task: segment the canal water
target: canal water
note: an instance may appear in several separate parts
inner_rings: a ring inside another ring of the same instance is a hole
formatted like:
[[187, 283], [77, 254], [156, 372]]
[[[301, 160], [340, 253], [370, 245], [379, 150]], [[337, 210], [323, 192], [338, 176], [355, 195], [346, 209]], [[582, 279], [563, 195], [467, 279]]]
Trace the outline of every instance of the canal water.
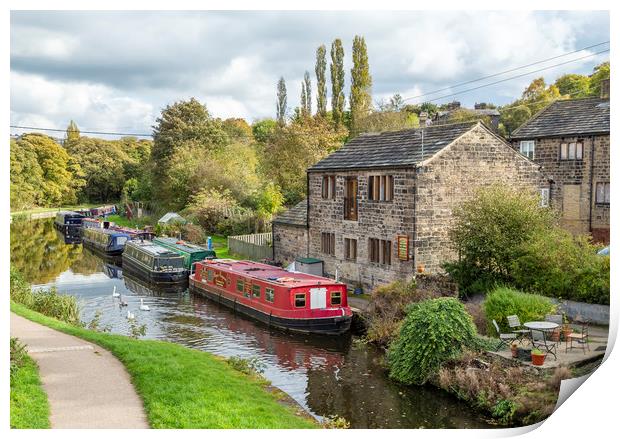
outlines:
[[[486, 428], [490, 427], [479, 414], [449, 394], [431, 387], [406, 387], [389, 380], [382, 365], [383, 355], [373, 347], [361, 343], [358, 337], [351, 335], [335, 338], [294, 335], [271, 329], [206, 299], [189, 293], [185, 287], [163, 290], [124, 274], [118, 260], [104, 260], [83, 247], [75, 237], [65, 236], [53, 228], [53, 220], [17, 221], [11, 224], [11, 265], [23, 273], [36, 290], [56, 287], [59, 292], [76, 296], [81, 306], [82, 320], [89, 323], [99, 312], [101, 327], [109, 326], [113, 333], [130, 334], [126, 317], [127, 309], [135, 313], [138, 325], [146, 325], [146, 338], [165, 340], [226, 357], [258, 358], [265, 367], [264, 376], [318, 418], [333, 415], [345, 417], [353, 428]], [[112, 297], [114, 286], [129, 306], [121, 309], [118, 299]], [[140, 298], [150, 307], [150, 311], [139, 311]]]

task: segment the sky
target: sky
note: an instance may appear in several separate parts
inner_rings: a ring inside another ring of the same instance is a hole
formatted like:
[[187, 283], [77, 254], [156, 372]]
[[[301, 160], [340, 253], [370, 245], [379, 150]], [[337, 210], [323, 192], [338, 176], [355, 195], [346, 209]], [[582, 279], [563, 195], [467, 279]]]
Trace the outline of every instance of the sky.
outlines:
[[[495, 11], [397, 11], [261, 12], [223, 11], [178, 12], [162, 11], [75, 12], [69, 11], [12, 11], [10, 35], [11, 65], [11, 125], [64, 129], [71, 119], [83, 130], [147, 134], [164, 107], [177, 101], [194, 97], [203, 102], [215, 118], [241, 117], [250, 122], [275, 115], [276, 84], [281, 75], [286, 80], [290, 113], [299, 104], [302, 78], [306, 70], [310, 72], [313, 83], [313, 107], [317, 104], [314, 68], [316, 47], [324, 43], [328, 49], [335, 38], [342, 39], [345, 52], [346, 95], [350, 86], [351, 48], [354, 35], [363, 35], [367, 44], [374, 104], [398, 93], [407, 98], [560, 55], [609, 40], [609, 13], [604, 11]], [[475, 102], [507, 103], [518, 97], [531, 80], [542, 75], [549, 83], [564, 73], [590, 74], [594, 66], [609, 59], [605, 53], [452, 97], [446, 95], [608, 49], [608, 44], [510, 73], [407, 101], [416, 104], [432, 98], [436, 104], [459, 99], [463, 106], [472, 107]]]

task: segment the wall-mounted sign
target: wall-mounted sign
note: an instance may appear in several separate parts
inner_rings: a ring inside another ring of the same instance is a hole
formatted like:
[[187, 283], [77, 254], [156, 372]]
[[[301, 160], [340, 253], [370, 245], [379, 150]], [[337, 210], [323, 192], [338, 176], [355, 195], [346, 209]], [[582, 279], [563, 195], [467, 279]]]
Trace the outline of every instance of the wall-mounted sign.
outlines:
[[398, 235], [397, 238], [397, 247], [398, 257], [400, 260], [407, 261], [409, 258], [409, 243], [408, 236], [406, 235]]

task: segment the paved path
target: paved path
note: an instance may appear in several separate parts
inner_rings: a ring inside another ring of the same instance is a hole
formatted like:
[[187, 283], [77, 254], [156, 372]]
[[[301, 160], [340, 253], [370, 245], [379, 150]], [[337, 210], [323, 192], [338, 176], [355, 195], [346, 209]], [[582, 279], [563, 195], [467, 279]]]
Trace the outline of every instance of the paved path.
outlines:
[[109, 352], [84, 340], [48, 328], [11, 313], [10, 333], [12, 337], [18, 337], [22, 343], [26, 344], [29, 354], [39, 366], [41, 379], [50, 404], [50, 420], [52, 428], [149, 428], [141, 400], [130, 382], [130, 377], [121, 362]]

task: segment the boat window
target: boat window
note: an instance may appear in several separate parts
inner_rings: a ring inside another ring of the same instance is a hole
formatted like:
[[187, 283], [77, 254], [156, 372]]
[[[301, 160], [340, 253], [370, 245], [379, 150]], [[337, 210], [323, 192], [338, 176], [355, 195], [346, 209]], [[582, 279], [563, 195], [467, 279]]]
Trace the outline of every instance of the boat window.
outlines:
[[244, 281], [240, 279], [237, 279], [236, 286], [237, 292], [243, 292], [244, 290]]
[[295, 294], [295, 307], [299, 308], [307, 306], [306, 305], [306, 294], [304, 293], [299, 293]]
[[126, 245], [125, 244], [127, 240], [127, 237], [121, 236], [116, 238], [116, 244], [120, 246]]
[[272, 288], [266, 288], [265, 291], [265, 300], [269, 302], [274, 302], [274, 289]]
[[213, 270], [207, 270], [207, 280], [210, 282], [214, 281], [213, 280], [213, 276], [214, 274]]
[[261, 289], [260, 285], [252, 285], [252, 294], [254, 298], [260, 298], [261, 293]]
[[332, 292], [331, 295], [331, 300], [330, 302], [332, 306], [337, 306], [341, 305], [341, 304], [342, 299], [341, 292]]

